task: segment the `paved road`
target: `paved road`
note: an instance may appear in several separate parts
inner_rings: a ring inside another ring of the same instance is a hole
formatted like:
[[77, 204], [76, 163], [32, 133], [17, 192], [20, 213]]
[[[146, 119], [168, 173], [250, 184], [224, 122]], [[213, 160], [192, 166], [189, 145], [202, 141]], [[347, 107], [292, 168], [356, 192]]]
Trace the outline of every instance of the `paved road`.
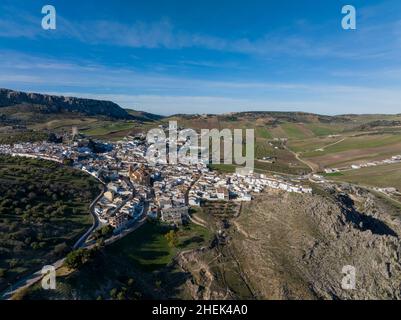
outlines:
[[[42, 279], [43, 276], [41, 272], [43, 270], [41, 269], [30, 275], [25, 277], [9, 287], [5, 292], [3, 292], [0, 298], [2, 300], [9, 300], [17, 291], [25, 289], [38, 282]], [[63, 258], [51, 264], [57, 269], [60, 268], [63, 264], [65, 258]]]
[[102, 191], [97, 197], [90, 205], [89, 209], [91, 214], [93, 218], [93, 223], [92, 225], [84, 235], [74, 244], [73, 249], [77, 249], [78, 248], [83, 247], [87, 239], [92, 232], [97, 229], [100, 223], [99, 219], [95, 212], [95, 207], [97, 203], [102, 197], [106, 189], [105, 185], [103, 185], [103, 189]]

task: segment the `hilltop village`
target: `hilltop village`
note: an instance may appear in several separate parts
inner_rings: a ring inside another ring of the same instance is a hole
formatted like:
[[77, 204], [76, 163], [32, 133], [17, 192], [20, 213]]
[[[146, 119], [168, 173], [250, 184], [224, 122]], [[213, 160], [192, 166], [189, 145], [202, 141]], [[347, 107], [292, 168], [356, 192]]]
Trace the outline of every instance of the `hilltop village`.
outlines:
[[142, 218], [157, 219], [169, 224], [179, 225], [189, 219], [189, 208], [201, 206], [205, 201], [251, 201], [255, 194], [261, 193], [264, 189], [269, 188], [298, 193], [312, 193], [312, 188], [299, 185], [300, 179], [291, 180], [279, 176], [270, 177], [252, 172], [225, 174], [210, 170], [207, 163], [200, 161], [192, 161], [188, 164], [177, 164], [171, 165], [163, 162], [150, 165], [145, 155], [149, 145], [143, 135], [128, 137], [115, 143], [106, 143], [92, 140], [78, 134], [74, 134], [62, 143], [39, 142], [35, 143], [22, 143], [11, 145], [0, 145], [0, 154], [37, 158], [53, 161], [65, 164], [86, 172], [100, 181], [104, 186], [104, 191], [97, 201], [94, 207], [94, 213], [102, 225], [111, 225], [116, 233], [129, 227]]

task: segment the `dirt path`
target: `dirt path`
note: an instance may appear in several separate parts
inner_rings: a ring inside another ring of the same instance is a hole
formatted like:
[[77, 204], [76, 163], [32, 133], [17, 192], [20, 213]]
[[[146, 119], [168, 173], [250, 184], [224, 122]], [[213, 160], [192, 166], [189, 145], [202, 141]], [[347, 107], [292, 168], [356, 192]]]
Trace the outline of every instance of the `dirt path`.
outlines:
[[293, 151], [287, 147], [285, 147], [285, 149], [294, 155], [297, 160], [309, 167], [312, 171], [313, 174], [319, 170], [319, 166], [316, 164], [307, 160], [300, 158], [299, 154]]
[[[297, 153], [293, 151], [286, 146], [286, 150], [290, 152], [294, 155], [297, 160], [309, 167], [312, 171], [312, 173], [319, 171], [319, 165], [318, 165], [315, 163], [305, 159], [303, 159], [300, 157], [300, 153]], [[341, 140], [331, 143], [315, 150], [316, 151], [320, 150], [323, 151], [327, 148], [334, 145], [338, 144], [346, 140], [346, 138], [339, 139]]]
[[206, 221], [204, 221], [204, 220], [200, 218], [195, 215], [189, 215], [189, 218], [192, 223], [193, 221], [193, 223], [203, 227], [207, 229], [208, 229]]
[[319, 150], [323, 151], [327, 148], [334, 145], [338, 144], [346, 140], [346, 138], [344, 138], [340, 140], [333, 143], [329, 144], [317, 149], [314, 150], [317, 151], [321, 151]]

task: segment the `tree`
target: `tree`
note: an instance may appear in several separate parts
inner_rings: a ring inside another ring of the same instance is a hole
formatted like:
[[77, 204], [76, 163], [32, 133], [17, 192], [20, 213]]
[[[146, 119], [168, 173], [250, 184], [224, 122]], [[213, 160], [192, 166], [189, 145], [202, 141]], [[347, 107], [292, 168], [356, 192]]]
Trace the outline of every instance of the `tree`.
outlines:
[[116, 299], [117, 295], [117, 290], [118, 289], [114, 288], [110, 290], [110, 296], [112, 299]]
[[117, 296], [117, 300], [125, 300], [126, 299], [125, 295], [123, 291], [122, 291], [118, 293]]
[[17, 259], [13, 259], [9, 261], [9, 266], [10, 268], [14, 268], [21, 262]]
[[130, 287], [132, 287], [135, 281], [133, 281], [135, 280], [131, 278], [127, 281], [127, 285]]
[[33, 192], [31, 192], [28, 194], [28, 198], [31, 200], [35, 199], [37, 195]]
[[78, 269], [88, 261], [91, 257], [91, 252], [88, 250], [80, 248], [69, 253], [66, 258], [65, 260], [65, 264], [68, 268], [73, 269]]
[[68, 158], [66, 158], [63, 160], [63, 164], [67, 166], [72, 166], [73, 164], [73, 160]]
[[156, 280], [155, 283], [155, 287], [159, 290], [160, 290], [162, 283], [160, 280]]
[[36, 250], [39, 249], [39, 243], [37, 242], [32, 242], [30, 245], [32, 249]]
[[99, 247], [104, 247], [105, 245], [105, 240], [103, 238], [99, 238], [98, 240], [97, 238], [96, 245]]
[[98, 240], [103, 240], [109, 236], [113, 231], [113, 227], [109, 226], [111, 225], [107, 225], [105, 226], [104, 226], [94, 232], [93, 237], [95, 240], [100, 241]]
[[106, 236], [110, 234], [113, 230], [113, 227], [109, 225], [105, 225], [107, 226], [103, 226], [101, 229], [101, 234], [102, 236]]
[[64, 241], [63, 243], [61, 243], [55, 246], [54, 251], [55, 254], [58, 255], [62, 254], [63, 253], [67, 250], [68, 246]]
[[165, 237], [170, 247], [174, 247], [176, 246], [178, 241], [177, 236], [177, 234], [175, 230], [170, 230], [166, 235], [165, 233]]

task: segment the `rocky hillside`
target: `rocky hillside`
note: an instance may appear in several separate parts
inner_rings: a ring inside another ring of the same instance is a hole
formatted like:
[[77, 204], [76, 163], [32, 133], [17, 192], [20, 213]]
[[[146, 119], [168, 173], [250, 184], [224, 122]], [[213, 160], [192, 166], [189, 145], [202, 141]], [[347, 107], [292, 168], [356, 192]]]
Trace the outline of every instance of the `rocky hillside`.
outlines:
[[301, 112], [286, 112], [264, 111], [247, 111], [245, 112], [235, 112], [220, 114], [177, 114], [170, 116], [173, 118], [187, 120], [187, 121], [206, 120], [215, 119], [221, 122], [234, 122], [247, 121], [252, 122], [264, 119], [266, 123], [275, 124], [286, 122], [295, 123], [323, 123], [327, 124], [334, 123], [349, 123], [351, 120], [346, 116], [332, 116]]
[[[197, 299], [208, 298], [223, 299], [227, 298], [286, 299], [400, 299], [401, 267], [401, 242], [399, 238], [401, 234], [400, 209], [391, 205], [374, 195], [361, 189], [340, 190], [333, 188], [319, 194], [311, 195], [302, 195], [272, 192], [261, 195], [257, 200], [244, 206], [240, 216], [224, 223], [221, 227], [224, 237], [217, 238], [214, 248], [187, 253], [179, 258], [179, 262], [182, 268], [193, 275], [187, 283], [187, 289], [192, 297]], [[356, 273], [356, 285], [354, 290], [346, 290], [342, 288], [343, 271], [344, 266], [354, 266]]]
[[0, 113], [2, 108], [7, 108], [10, 113], [10, 106], [14, 112], [27, 112], [33, 109], [37, 112], [44, 114], [70, 113], [91, 116], [103, 116], [115, 119], [135, 119], [135, 117], [131, 115], [126, 111], [113, 102], [79, 98], [49, 95], [34, 93], [28, 93], [6, 89], [0, 89]]
[[264, 111], [251, 111], [247, 112], [241, 112], [226, 114], [221, 115], [221, 119], [234, 121], [239, 119], [251, 121], [263, 118], [271, 119], [277, 122], [310, 123], [341, 123], [350, 121], [346, 117], [340, 116], [331, 116], [302, 112], [286, 112]]
[[163, 116], [143, 111], [140, 111], [132, 109], [125, 109], [130, 115], [134, 116], [137, 120], [145, 122], [150, 122], [162, 120], [165, 117]]

